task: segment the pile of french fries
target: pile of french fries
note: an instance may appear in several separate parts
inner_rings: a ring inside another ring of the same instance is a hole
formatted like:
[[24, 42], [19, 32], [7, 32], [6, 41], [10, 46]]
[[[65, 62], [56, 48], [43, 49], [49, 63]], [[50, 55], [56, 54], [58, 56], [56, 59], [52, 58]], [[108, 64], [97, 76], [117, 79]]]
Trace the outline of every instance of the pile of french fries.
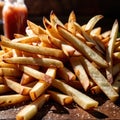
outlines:
[[15, 38], [11, 40], [2, 35], [1, 36], [0, 64], [0, 107], [15, 105], [27, 101], [31, 102], [16, 114], [16, 120], [27, 120], [33, 118], [40, 108], [50, 99], [54, 100], [62, 105], [70, 104], [74, 101], [76, 103], [85, 110], [93, 108], [98, 106], [99, 102], [95, 100], [91, 97], [87, 95], [88, 91], [92, 94], [99, 94], [102, 92], [113, 102], [117, 100], [119, 96], [120, 80], [120, 39], [118, 36], [118, 23], [117, 19], [110, 30], [103, 32], [101, 27], [96, 27], [96, 23], [104, 17], [102, 15], [98, 15], [94, 16], [84, 25], [80, 25], [77, 21], [74, 11], [71, 12], [66, 23], [63, 24], [58, 18], [52, 10], [50, 16], [50, 20], [43, 16], [43, 22], [44, 28], [28, 20], [27, 23], [26, 34], [25, 36], [17, 33], [13, 34]]

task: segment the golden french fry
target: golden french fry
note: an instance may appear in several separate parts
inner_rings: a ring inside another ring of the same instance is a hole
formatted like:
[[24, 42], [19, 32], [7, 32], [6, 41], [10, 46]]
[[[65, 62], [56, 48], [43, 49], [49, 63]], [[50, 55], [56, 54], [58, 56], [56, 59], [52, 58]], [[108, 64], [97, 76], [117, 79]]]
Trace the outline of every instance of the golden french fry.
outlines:
[[30, 65], [35, 65], [47, 67], [52, 67], [63, 68], [64, 65], [63, 64], [60, 60], [49, 58], [40, 58], [26, 57], [13, 57], [11, 58], [6, 58], [4, 59], [3, 57], [3, 61], [8, 63], [12, 63], [15, 64], [13, 63], [17, 64]]
[[65, 42], [66, 40], [60, 35], [56, 29], [56, 27], [55, 27], [51, 24], [49, 20], [46, 19], [48, 18], [43, 17], [43, 23], [45, 27], [48, 34], [49, 35], [61, 40]]
[[[40, 82], [39, 80], [31, 90], [29, 94], [30, 94], [30, 96], [33, 101], [38, 98], [41, 94], [45, 92], [45, 90], [51, 85], [50, 81], [49, 83], [43, 80], [40, 80]], [[56, 68], [48, 68], [46, 72], [46, 75], [48, 75], [52, 77], [52, 79], [54, 79], [56, 75]]]
[[106, 69], [106, 75], [109, 82], [112, 83], [113, 81], [113, 73], [112, 75], [113, 69], [113, 54], [116, 40], [118, 32], [118, 26], [119, 28], [118, 22], [116, 19], [115, 21], [112, 28], [110, 36], [110, 38], [107, 49], [106, 50], [106, 59], [108, 63], [108, 67]]
[[[43, 80], [40, 80], [40, 82], [39, 80], [31, 90], [29, 94], [30, 94], [30, 96], [33, 101], [38, 98], [41, 94], [45, 92], [45, 90], [52, 84], [50, 83], [49, 83]], [[48, 75], [52, 77], [52, 79], [54, 79], [56, 75], [56, 68], [48, 68], [46, 72], [46, 75]]]
[[76, 16], [74, 12], [75, 11], [72, 11], [69, 16], [68, 21], [68, 27], [67, 27], [70, 32], [75, 35], [76, 31], [76, 27], [74, 26], [74, 22], [76, 22]]
[[20, 66], [20, 69], [25, 73], [35, 78], [35, 79], [47, 81], [45, 82], [50, 83], [52, 82], [52, 78], [48, 75], [47, 75], [44, 73], [34, 69], [35, 68], [33, 68], [26, 66]]
[[14, 64], [6, 63], [2, 61], [0, 63], [0, 67], [7, 68], [16, 68], [18, 67]]
[[[5, 82], [7, 86], [17, 93], [21, 94], [22, 95], [29, 95], [29, 93], [31, 89], [32, 88], [28, 87], [22, 85], [15, 81], [14, 81], [10, 78], [5, 77]], [[15, 86], [16, 86], [16, 87], [15, 88]]]
[[51, 11], [50, 16], [50, 21], [51, 23], [54, 27], [58, 24], [64, 27], [64, 25], [58, 18], [53, 11]]
[[56, 80], [53, 80], [52, 86], [53, 86], [61, 91], [66, 94], [72, 96], [74, 101], [84, 109], [86, 110], [91, 108], [96, 107], [98, 106], [98, 102], [94, 100], [88, 96], [79, 91], [74, 88], [59, 80], [55, 79]]
[[97, 15], [93, 17], [88, 21], [88, 22], [85, 27], [85, 31], [91, 31], [99, 20], [103, 18], [103, 15]]
[[116, 76], [114, 81], [112, 85], [115, 90], [119, 93], [120, 91], [120, 73], [118, 73], [117, 76]]
[[30, 97], [29, 96], [25, 96], [18, 94], [11, 94], [9, 95], [1, 95], [0, 98], [0, 106], [6, 106], [20, 104], [18, 103], [24, 102], [30, 100]]
[[113, 88], [106, 78], [104, 77], [100, 71], [96, 68], [85, 58], [81, 56], [80, 58], [82, 63], [86, 70], [89, 75], [92, 79], [100, 88], [111, 101], [116, 101], [118, 99], [119, 95]]
[[48, 94], [44, 94], [41, 96], [33, 102], [25, 106], [21, 111], [17, 113], [16, 118], [16, 120], [28, 120], [33, 118], [36, 113], [37, 113], [40, 108], [41, 110], [41, 108], [44, 104], [44, 103], [48, 101], [49, 97], [49, 95]]
[[1, 44], [7, 47], [9, 47], [15, 49], [24, 51], [32, 53], [44, 55], [57, 57], [58, 58], [64, 58], [65, 56], [62, 50], [53, 48], [43, 47], [30, 45], [21, 43], [14, 43], [10, 41], [5, 40], [5, 37], [2, 37], [2, 39]]
[[50, 87], [50, 84], [46, 82], [41, 80], [42, 81], [38, 81], [34, 86], [29, 93], [30, 95], [30, 97], [32, 100], [33, 101], [38, 98], [41, 94], [45, 92], [45, 91], [48, 87], [49, 85]]
[[39, 36], [39, 34], [46, 34], [46, 31], [41, 27], [37, 25], [29, 20], [27, 20], [27, 24], [34, 33]]
[[100, 35], [104, 38], [109, 37], [111, 32], [111, 30], [109, 30], [104, 32]]
[[98, 54], [85, 44], [76, 37], [69, 32], [65, 29], [60, 26], [57, 26], [57, 28], [59, 32], [64, 38], [70, 42], [71, 42], [72, 45], [79, 51], [85, 55], [88, 59], [92, 60], [96, 63], [103, 67], [107, 67], [107, 62], [100, 56]]
[[101, 89], [97, 86], [93, 86], [90, 90], [92, 94], [97, 94], [101, 93]]
[[9, 76], [13, 77], [11, 76], [16, 77], [20, 77], [22, 73], [21, 72], [21, 71], [15, 68], [0, 68], [0, 76]]
[[72, 71], [65, 67], [64, 67], [62, 68], [61, 68], [57, 70], [58, 72], [57, 71], [57, 76], [58, 76], [64, 80], [68, 81], [75, 80], [76, 80], [76, 76], [75, 75]]
[[33, 42], [40, 42], [40, 38], [37, 36], [24, 36], [24, 37], [13, 39], [12, 42], [27, 43], [31, 43], [30, 44]]
[[22, 77], [21, 78], [20, 83], [21, 85], [25, 85], [35, 80], [33, 77], [27, 74], [23, 73]]
[[118, 59], [120, 59], [120, 52], [114, 52], [113, 54], [113, 58], [114, 57]]
[[56, 46], [56, 47], [61, 48], [62, 41], [52, 36], [49, 37], [50, 42]]
[[3, 94], [8, 92], [12, 90], [6, 85], [2, 84], [0, 84], [0, 85], [0, 94]]
[[[47, 88], [52, 84], [50, 83], [49, 83], [43, 80], [40, 80], [40, 82], [39, 80], [31, 90], [29, 93], [32, 100], [33, 101], [38, 98], [41, 94], [45, 92]], [[53, 80], [55, 78], [56, 74], [56, 68], [48, 68], [46, 72], [46, 75], [50, 75], [52, 78]]]
[[79, 80], [85, 91], [87, 91], [89, 87], [90, 82], [87, 74], [82, 64], [81, 65], [80, 57], [71, 57], [70, 60], [71, 63], [74, 71], [75, 73], [75, 74]]
[[47, 90], [47, 93], [50, 94], [50, 97], [57, 102], [62, 105], [72, 104], [71, 103], [73, 102], [73, 98], [70, 96], [57, 92], [49, 90]]
[[90, 33], [91, 36], [96, 36], [101, 34], [102, 27], [101, 29], [101, 27], [97, 27], [93, 29], [92, 29]]
[[88, 33], [84, 31], [80, 25], [78, 23], [74, 22], [74, 24], [77, 30], [80, 29], [81, 31], [83, 36], [84, 36], [86, 40], [95, 44], [95, 48], [100, 52], [103, 53], [103, 52], [100, 47], [94, 39], [92, 39], [92, 38]]
[[51, 68], [53, 67], [49, 68], [48, 68], [46, 72], [46, 75], [50, 76], [51, 78], [52, 76], [52, 80], [55, 79], [56, 75], [56, 73], [57, 69], [55, 68]]

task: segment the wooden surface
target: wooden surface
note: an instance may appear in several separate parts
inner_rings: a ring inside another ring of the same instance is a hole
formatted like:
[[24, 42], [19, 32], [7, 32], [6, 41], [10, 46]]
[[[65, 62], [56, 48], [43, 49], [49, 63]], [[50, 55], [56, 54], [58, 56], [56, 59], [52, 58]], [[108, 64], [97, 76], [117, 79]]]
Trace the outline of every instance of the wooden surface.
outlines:
[[[91, 120], [98, 120], [102, 119], [107, 120], [120, 119], [120, 98], [114, 103], [109, 100], [102, 94], [98, 96], [94, 96], [94, 97], [98, 102], [99, 100], [99, 106], [100, 107], [85, 111], [80, 107], [77, 104], [73, 103], [70, 105], [65, 106], [61, 106], [61, 105], [51, 100], [44, 105], [41, 110], [39, 110], [37, 114], [36, 114], [32, 120], [79, 120], [84, 119]], [[15, 120], [15, 117], [18, 112], [24, 107], [24, 104], [20, 104], [22, 105], [18, 105], [7, 108], [0, 108], [0, 119], [9, 120]]]

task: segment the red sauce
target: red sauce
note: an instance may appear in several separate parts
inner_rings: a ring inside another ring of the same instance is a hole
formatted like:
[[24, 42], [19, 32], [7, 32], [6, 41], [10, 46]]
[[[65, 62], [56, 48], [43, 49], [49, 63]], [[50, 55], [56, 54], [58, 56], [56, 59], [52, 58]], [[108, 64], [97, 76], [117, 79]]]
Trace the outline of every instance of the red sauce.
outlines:
[[27, 10], [26, 6], [22, 5], [15, 6], [13, 5], [9, 5], [3, 8], [3, 16], [4, 28], [4, 32], [5, 36], [9, 38], [9, 39], [13, 39], [14, 37], [14, 33], [26, 34], [25, 33], [25, 29], [27, 25], [26, 20], [27, 22]]

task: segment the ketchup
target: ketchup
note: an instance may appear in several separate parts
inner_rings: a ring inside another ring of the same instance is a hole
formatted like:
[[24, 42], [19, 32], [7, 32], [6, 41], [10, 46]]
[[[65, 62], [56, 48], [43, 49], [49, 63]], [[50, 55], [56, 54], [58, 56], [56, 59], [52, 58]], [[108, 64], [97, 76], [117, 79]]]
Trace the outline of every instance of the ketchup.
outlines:
[[25, 5], [23, 0], [6, 0], [5, 3], [2, 13], [3, 15], [3, 23], [4, 31], [4, 35], [10, 39], [13, 39], [14, 37], [14, 33], [25, 34], [25, 29], [27, 25], [27, 15], [28, 13], [26, 5]]

